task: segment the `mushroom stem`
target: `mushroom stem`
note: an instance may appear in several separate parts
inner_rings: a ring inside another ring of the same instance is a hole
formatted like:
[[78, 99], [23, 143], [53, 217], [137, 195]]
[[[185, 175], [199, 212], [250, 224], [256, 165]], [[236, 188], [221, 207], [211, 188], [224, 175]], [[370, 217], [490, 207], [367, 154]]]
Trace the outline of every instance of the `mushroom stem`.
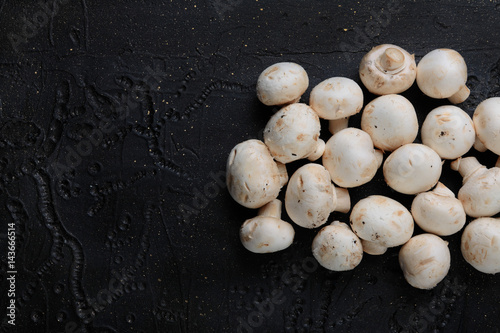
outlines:
[[325, 143], [322, 139], [318, 139], [317, 142], [317, 144], [315, 150], [306, 158], [311, 161], [315, 161], [319, 159], [323, 154], [325, 149]]
[[379, 62], [380, 60], [380, 65], [384, 71], [393, 71], [401, 69], [404, 63], [404, 54], [399, 50], [395, 48], [387, 48], [383, 54], [380, 57]]
[[377, 161], [377, 170], [382, 165], [383, 159], [383, 154], [382, 150], [376, 149], [374, 149], [374, 153]]
[[453, 192], [443, 184], [440, 182], [438, 182], [434, 189], [431, 191], [437, 195], [441, 196], [446, 197], [454, 198], [455, 196], [454, 192]]
[[286, 165], [282, 163], [278, 162], [276, 162], [278, 168], [280, 180], [280, 186], [282, 187], [288, 183], [288, 175], [286, 167]]
[[346, 213], [350, 210], [351, 206], [350, 196], [349, 193], [347, 189], [335, 187], [336, 201], [336, 205], [334, 211], [337, 211], [342, 213]]
[[329, 122], [329, 130], [332, 135], [333, 135], [344, 129], [348, 127], [348, 121], [349, 117], [345, 117], [343, 118], [331, 120]]
[[258, 216], [264, 216], [273, 217], [279, 219], [281, 219], [281, 215], [282, 205], [281, 201], [278, 199], [274, 199], [259, 209], [258, 214]]
[[457, 92], [448, 98], [449, 101], [454, 104], [458, 104], [463, 102], [469, 97], [470, 93], [470, 91], [468, 87], [464, 85], [463, 85], [458, 92]]
[[485, 152], [487, 149], [487, 147], [481, 142], [477, 136], [476, 137], [473, 147], [478, 151], [481, 152]]
[[495, 167], [496, 167], [500, 168], [500, 155], [499, 158], [497, 160]]
[[380, 255], [384, 254], [387, 250], [387, 247], [384, 246], [379, 244], [379, 243], [368, 241], [361, 239], [361, 242], [363, 247], [363, 251], [368, 254], [373, 255]]
[[485, 166], [479, 163], [476, 157], [467, 157], [465, 158], [459, 158], [451, 163], [451, 170], [458, 171], [463, 178], [463, 183], [466, 183], [469, 178], [475, 173], [481, 169], [485, 169]]

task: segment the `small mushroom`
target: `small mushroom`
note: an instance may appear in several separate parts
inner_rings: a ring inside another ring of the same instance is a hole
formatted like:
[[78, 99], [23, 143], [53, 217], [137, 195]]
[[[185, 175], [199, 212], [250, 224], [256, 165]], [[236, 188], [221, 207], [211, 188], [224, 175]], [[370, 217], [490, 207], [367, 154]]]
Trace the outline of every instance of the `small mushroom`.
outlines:
[[356, 82], [348, 78], [342, 77], [333, 77], [321, 82], [312, 89], [310, 96], [310, 107], [318, 114], [320, 118], [330, 120], [330, 131], [333, 134], [347, 127], [349, 117], [361, 111], [363, 104], [363, 94], [362, 90]]
[[475, 157], [458, 158], [451, 163], [452, 170], [458, 171], [463, 178], [463, 185], [460, 189], [457, 197], [461, 202], [465, 210], [466, 214], [472, 217], [487, 217], [492, 216], [500, 212], [500, 168], [496, 167], [488, 169], [479, 163]]
[[346, 213], [350, 210], [350, 198], [347, 190], [333, 187], [329, 172], [321, 165], [313, 163], [309, 163], [297, 169], [291, 177], [287, 187], [285, 199], [285, 205], [288, 216], [298, 225], [307, 228], [315, 228], [326, 223], [330, 213], [336, 210], [341, 212]]
[[446, 98], [453, 104], [458, 104], [463, 102], [468, 98], [470, 91], [465, 84], [467, 80], [467, 66], [462, 56], [457, 51], [449, 49], [436, 49], [426, 54], [418, 63], [416, 80], [419, 88], [426, 95], [430, 97], [439, 99]]
[[282, 108], [271, 117], [264, 130], [264, 141], [276, 161], [283, 163], [287, 163], [304, 158], [314, 161], [323, 155], [325, 143], [319, 138], [320, 132], [320, 121], [317, 114], [307, 105], [302, 103], [295, 103]]
[[376, 98], [366, 105], [363, 111], [361, 119], [361, 129], [369, 134], [373, 141], [374, 146], [384, 151], [393, 151], [405, 144], [412, 143], [417, 136], [419, 127], [417, 116], [414, 108], [410, 101], [401, 95], [391, 94]]
[[462, 203], [455, 197], [454, 193], [439, 181], [435, 188], [431, 191], [418, 194], [414, 199], [412, 203], [411, 210], [414, 220], [424, 231], [441, 236], [446, 236], [454, 234], [462, 229], [466, 221], [466, 215]]
[[445, 105], [433, 109], [426, 117], [422, 126], [421, 133], [422, 143], [430, 147], [444, 159], [455, 159], [462, 156], [470, 150], [474, 144], [476, 137], [473, 121], [468, 114], [458, 107], [450, 105]]
[[265, 105], [284, 105], [298, 102], [303, 93], [307, 90], [309, 83], [308, 75], [302, 66], [291, 62], [281, 62], [270, 66], [261, 73], [257, 81], [256, 91], [258, 99]]
[[371, 195], [357, 202], [354, 206], [351, 213], [350, 218], [351, 227], [354, 232], [362, 241], [363, 249], [367, 254], [378, 255], [385, 253], [387, 248], [401, 245], [407, 242], [411, 238], [414, 228], [414, 222], [411, 214], [405, 206], [391, 198], [379, 195]]
[[371, 49], [362, 59], [360, 64], [359, 73], [361, 80], [367, 89], [372, 93], [377, 95], [396, 94], [404, 91], [411, 87], [415, 80], [416, 76], [416, 65], [414, 57], [402, 48], [398, 46], [390, 44], [382, 44]]
[[291, 245], [295, 234], [293, 227], [290, 223], [281, 220], [281, 210], [282, 204], [278, 199], [274, 199], [260, 209], [256, 217], [246, 220], [240, 228], [240, 239], [244, 247], [248, 250], [255, 253], [270, 253], [279, 251], [285, 249]]
[[451, 258], [448, 243], [437, 236], [432, 234], [421, 234], [411, 238], [400, 250], [399, 255], [399, 262], [405, 278], [409, 284], [416, 288], [423, 289], [431, 289], [441, 282], [448, 273], [451, 262]]
[[500, 156], [500, 97], [492, 97], [481, 102], [477, 107], [473, 115], [473, 120], [479, 141], [488, 149]]
[[383, 173], [387, 184], [393, 189], [404, 194], [415, 194], [430, 190], [438, 181], [441, 175], [442, 167], [442, 162], [438, 154], [433, 150], [427, 146], [413, 143], [404, 145], [390, 154], [384, 163], [383, 168]]
[[346, 128], [335, 134], [330, 138], [326, 144], [322, 161], [323, 165], [329, 172], [334, 183], [340, 187], [349, 188], [360, 186], [370, 181], [375, 175], [382, 162], [382, 152], [374, 149], [372, 140], [366, 132], [356, 128]]
[[363, 256], [363, 250], [360, 239], [351, 231], [347, 224], [335, 220], [331, 225], [326, 226], [321, 229], [315, 237], [312, 244], [312, 253], [321, 266], [333, 271], [345, 271], [354, 269], [361, 261]]
[[481, 272], [489, 274], [495, 274], [500, 272], [500, 219], [487, 217], [476, 219], [469, 223], [464, 230], [461, 240], [461, 251], [465, 260], [476, 269]]
[[288, 177], [285, 165], [274, 161], [266, 145], [260, 140], [251, 139], [238, 144], [231, 151], [227, 161], [226, 182], [229, 192], [234, 200], [240, 204], [248, 208], [259, 208], [277, 197], [281, 188], [288, 182]]

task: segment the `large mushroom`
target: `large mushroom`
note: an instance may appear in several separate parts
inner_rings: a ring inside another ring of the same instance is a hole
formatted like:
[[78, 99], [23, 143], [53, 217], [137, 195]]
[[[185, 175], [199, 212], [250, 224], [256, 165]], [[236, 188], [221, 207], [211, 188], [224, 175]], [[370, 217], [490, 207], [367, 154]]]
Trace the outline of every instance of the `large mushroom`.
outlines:
[[[477, 134], [478, 140], [488, 149], [500, 156], [500, 97], [492, 97], [481, 102], [477, 107], [473, 115], [473, 120]], [[481, 144], [478, 144], [479, 148]]]
[[438, 181], [441, 175], [442, 167], [442, 162], [440, 156], [432, 149], [422, 144], [406, 144], [392, 152], [385, 161], [383, 167], [383, 173], [387, 184], [393, 189], [404, 194], [415, 194], [430, 190]]
[[424, 231], [441, 236], [447, 236], [455, 233], [462, 229], [466, 221], [466, 215], [462, 203], [455, 197], [454, 193], [439, 181], [435, 188], [431, 191], [418, 194], [414, 199], [412, 203], [411, 212], [415, 221]]
[[374, 146], [382, 150], [391, 152], [405, 144], [413, 143], [418, 134], [419, 125], [415, 110], [411, 102], [403, 96], [394, 94], [389, 94], [374, 99], [364, 107], [361, 119], [361, 129], [369, 134], [373, 141]]
[[314, 111], [318, 114], [320, 118], [330, 120], [330, 132], [334, 134], [342, 129], [347, 127], [349, 117], [361, 111], [363, 104], [363, 94], [362, 90], [356, 82], [348, 78], [342, 77], [333, 77], [321, 82], [312, 89], [310, 96], [310, 105]]
[[271, 117], [264, 130], [264, 141], [275, 160], [282, 163], [286, 163], [305, 158], [313, 161], [321, 157], [324, 151], [325, 144], [323, 140], [319, 138], [321, 126], [318, 115], [308, 105], [301, 103], [295, 103], [282, 108]]
[[321, 229], [314, 239], [312, 245], [312, 253], [321, 266], [333, 271], [345, 271], [354, 269], [361, 261], [363, 256], [363, 250], [360, 239], [351, 231], [347, 224], [335, 220], [331, 225], [326, 226]]
[[411, 87], [415, 80], [416, 76], [416, 65], [414, 56], [409, 54], [406, 50], [398, 46], [390, 44], [382, 44], [371, 49], [362, 59], [360, 64], [359, 73], [361, 80], [367, 89], [372, 93], [377, 95], [396, 94], [404, 91]]
[[255, 253], [268, 253], [280, 251], [288, 247], [292, 244], [295, 232], [291, 224], [281, 220], [281, 210], [282, 204], [277, 198], [261, 207], [256, 217], [246, 220], [240, 228], [240, 239], [244, 247], [248, 250]]
[[418, 63], [416, 80], [419, 88], [426, 95], [430, 97], [440, 99], [447, 98], [451, 103], [456, 104], [462, 103], [468, 98], [470, 91], [465, 84], [467, 80], [467, 66], [462, 56], [457, 51], [449, 49], [436, 49], [426, 54]]
[[352, 229], [357, 236], [362, 240], [363, 249], [367, 254], [378, 255], [385, 253], [387, 248], [401, 245], [407, 242], [411, 238], [414, 228], [414, 222], [411, 214], [405, 206], [393, 199], [379, 195], [371, 195], [357, 202], [354, 206], [350, 215], [350, 221]]
[[231, 151], [227, 161], [226, 178], [226, 182], [229, 192], [234, 200], [240, 204], [248, 208], [259, 208], [277, 197], [281, 188], [288, 182], [288, 177], [285, 165], [274, 161], [266, 145], [260, 140], [251, 139], [237, 144]]
[[435, 235], [431, 234], [421, 234], [411, 238], [401, 249], [399, 253], [399, 262], [405, 278], [409, 284], [416, 288], [423, 289], [431, 289], [441, 282], [448, 273], [451, 262], [451, 257], [447, 242]]
[[422, 143], [430, 147], [439, 154], [442, 159], [455, 159], [462, 156], [470, 150], [475, 143], [476, 135], [473, 122], [469, 115], [461, 109], [452, 105], [445, 105], [433, 109], [426, 117], [423, 123], [421, 131]]
[[329, 172], [334, 183], [340, 187], [349, 188], [360, 186], [370, 181], [375, 175], [381, 164], [383, 156], [381, 151], [374, 149], [372, 140], [366, 132], [356, 128], [346, 128], [335, 134], [330, 138], [326, 144], [322, 162], [324, 166]]
[[481, 272], [491, 274], [500, 273], [500, 219], [486, 217], [476, 219], [468, 224], [464, 230], [461, 240], [461, 251], [465, 260], [476, 269]]
[[472, 217], [487, 217], [492, 216], [500, 212], [500, 168], [496, 167], [488, 169], [483, 165], [474, 157], [467, 157], [457, 159], [451, 163], [451, 169], [458, 171], [463, 178], [463, 184], [458, 193], [458, 198], [464, 207], [466, 214]]
[[265, 69], [260, 75], [257, 81], [256, 91], [258, 99], [265, 105], [284, 105], [298, 102], [303, 93], [307, 90], [309, 83], [308, 75], [302, 66], [291, 62], [281, 62], [272, 65]]
[[335, 188], [331, 180], [329, 172], [320, 164], [310, 163], [298, 168], [291, 177], [287, 186], [285, 201], [285, 205], [287, 213], [292, 220], [300, 226], [307, 228], [315, 228], [324, 224], [327, 220], [331, 212], [336, 211], [347, 213], [350, 209], [350, 199], [347, 189]]

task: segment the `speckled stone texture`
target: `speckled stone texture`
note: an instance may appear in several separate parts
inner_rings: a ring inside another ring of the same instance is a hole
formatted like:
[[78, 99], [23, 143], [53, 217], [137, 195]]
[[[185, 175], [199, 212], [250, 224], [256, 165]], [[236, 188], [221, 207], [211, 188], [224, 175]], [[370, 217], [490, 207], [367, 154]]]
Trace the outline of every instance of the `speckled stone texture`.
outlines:
[[[460, 51], [468, 65], [470, 98], [460, 106], [471, 116], [478, 102], [500, 94], [500, 6], [494, 1], [342, 1], [220, 0], [192, 1], [0, 0], [0, 252], [1, 332], [435, 332], [499, 332], [500, 277], [478, 273], [463, 260], [460, 251], [460, 233], [448, 237], [452, 265], [449, 274], [434, 290], [415, 290], [404, 279], [397, 258], [399, 248], [390, 249], [384, 256], [365, 256], [356, 270], [336, 274], [319, 267], [309, 248], [317, 231], [296, 227], [296, 239], [290, 248], [274, 254], [258, 255], [244, 250], [237, 235], [242, 222], [257, 213], [233, 202], [225, 186], [225, 165], [230, 149], [243, 140], [262, 137], [262, 129], [276, 108], [264, 106], [256, 98], [255, 85], [261, 70], [278, 61], [298, 62], [309, 73], [310, 85], [302, 101], [308, 103], [311, 88], [328, 77], [345, 76], [360, 82], [357, 72], [361, 57], [375, 45], [392, 42], [415, 54], [417, 62], [430, 50], [443, 47]], [[373, 182], [350, 191], [353, 204], [367, 195], [380, 194], [394, 198], [409, 208], [413, 197], [391, 191], [379, 170]], [[415, 85], [402, 94], [414, 104], [421, 125], [429, 110], [449, 102], [425, 97]], [[9, 224], [15, 229], [15, 297], [7, 296], [11, 284], [7, 236]], [[441, 181], [457, 194], [461, 178], [445, 161]], [[498, 158], [494, 154], [469, 152], [490, 168]], [[16, 299], [15, 328], [6, 321], [10, 299]], [[330, 220], [348, 221], [348, 214], [332, 213]], [[287, 166], [290, 175], [306, 161], [298, 161]], [[359, 127], [360, 114], [351, 119], [349, 125]], [[330, 138], [325, 121], [320, 138]], [[364, 87], [365, 104], [374, 98]]]

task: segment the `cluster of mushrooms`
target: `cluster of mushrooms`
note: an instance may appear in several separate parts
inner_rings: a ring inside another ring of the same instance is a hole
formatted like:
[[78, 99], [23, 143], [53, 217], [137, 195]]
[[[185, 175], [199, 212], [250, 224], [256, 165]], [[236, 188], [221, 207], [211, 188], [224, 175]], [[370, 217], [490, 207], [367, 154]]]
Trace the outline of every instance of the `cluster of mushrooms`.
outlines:
[[[253, 139], [237, 144], [230, 152], [227, 163], [227, 185], [232, 198], [244, 207], [260, 209], [257, 216], [244, 222], [240, 230], [240, 239], [245, 248], [255, 253], [267, 253], [283, 250], [292, 244], [295, 233], [293, 225], [281, 219], [282, 202], [276, 198], [286, 184], [285, 208], [290, 219], [301, 228], [321, 228], [312, 242], [312, 253], [322, 267], [335, 271], [351, 270], [361, 262], [364, 253], [381, 256], [390, 247], [402, 246], [399, 253], [399, 262], [408, 284], [421, 289], [433, 289], [446, 275], [450, 267], [450, 253], [447, 242], [441, 238], [461, 231], [465, 225], [467, 215], [476, 218], [463, 229], [461, 248], [464, 259], [479, 271], [492, 274], [500, 272], [500, 219], [492, 217], [500, 212], [500, 158], [496, 166], [488, 169], [474, 157], [461, 157], [473, 147], [480, 151], [490, 150], [500, 156], [500, 97], [489, 98], [478, 105], [472, 118], [459, 107], [452, 105], [440, 106], [428, 113], [421, 128], [422, 144], [414, 142], [420, 129], [412, 102], [399, 94], [412, 86], [415, 80], [422, 93], [433, 98], [447, 98], [453, 104], [460, 104], [468, 98], [470, 90], [466, 87], [467, 67], [459, 52], [449, 49], [436, 49], [425, 55], [417, 65], [413, 56], [399, 46], [384, 44], [374, 48], [363, 57], [359, 69], [360, 79], [367, 89], [378, 97], [363, 107], [363, 91], [355, 81], [344, 77], [332, 77], [316, 85], [310, 93], [309, 105], [298, 102], [309, 86], [308, 74], [299, 64], [288, 62], [277, 63], [263, 70], [257, 81], [257, 95], [262, 104], [281, 107], [269, 120], [264, 130], [263, 141]], [[388, 186], [399, 193], [415, 196], [410, 210], [394, 199], [380, 195], [372, 195], [362, 199], [351, 208], [349, 189], [368, 183], [375, 175], [379, 167], [383, 167], [383, 175]], [[439, 181], [444, 159], [453, 160], [450, 167], [463, 176], [463, 184], [457, 196]], [[349, 224], [337, 221], [324, 226], [333, 211], [350, 213]], [[328, 120], [331, 136], [326, 143], [320, 138], [320, 118]], [[300, 159], [308, 159], [310, 163], [305, 164], [288, 177], [286, 164]], [[360, 129], [348, 126], [348, 118], [362, 110]], [[413, 236], [415, 222], [425, 233]], [[312, 162], [321, 159], [321, 164]]]

